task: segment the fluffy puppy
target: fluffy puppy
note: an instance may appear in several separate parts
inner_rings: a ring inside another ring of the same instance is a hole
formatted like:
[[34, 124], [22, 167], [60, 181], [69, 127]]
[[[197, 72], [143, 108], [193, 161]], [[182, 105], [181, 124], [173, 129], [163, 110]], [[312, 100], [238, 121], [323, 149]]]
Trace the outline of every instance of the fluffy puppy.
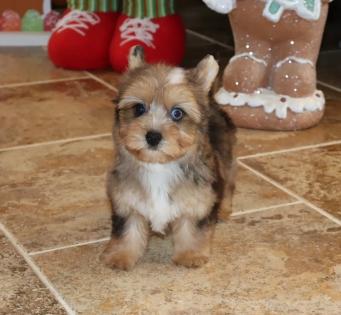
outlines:
[[142, 48], [137, 46], [132, 49], [129, 59], [129, 68], [119, 88], [117, 104], [116, 121], [113, 132], [115, 151], [114, 165], [108, 176], [107, 191], [112, 208], [112, 238], [102, 256], [107, 266], [127, 270], [134, 266], [145, 251], [151, 231], [163, 234], [168, 230], [172, 231], [174, 247], [173, 262], [189, 267], [197, 267], [207, 262], [210, 251], [210, 245], [219, 210], [227, 217], [230, 212], [234, 179], [232, 147], [235, 141], [235, 128], [228, 117], [208, 95], [219, 69], [218, 64], [212, 56], [208, 56], [199, 63], [196, 68], [187, 71], [181, 68], [167, 66], [162, 64], [148, 65], [144, 62]]

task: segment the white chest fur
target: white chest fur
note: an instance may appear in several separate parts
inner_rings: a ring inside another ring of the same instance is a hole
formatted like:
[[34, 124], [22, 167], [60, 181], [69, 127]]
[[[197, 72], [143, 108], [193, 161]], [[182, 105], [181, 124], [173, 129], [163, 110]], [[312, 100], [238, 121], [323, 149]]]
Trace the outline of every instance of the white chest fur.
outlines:
[[171, 198], [171, 194], [172, 188], [183, 178], [183, 172], [177, 163], [168, 163], [166, 164], [143, 164], [139, 169], [139, 174], [138, 172], [139, 179], [147, 195], [146, 200], [139, 202], [136, 206], [136, 210], [151, 222], [152, 231], [163, 233], [166, 226], [179, 215], [179, 208], [174, 203]]

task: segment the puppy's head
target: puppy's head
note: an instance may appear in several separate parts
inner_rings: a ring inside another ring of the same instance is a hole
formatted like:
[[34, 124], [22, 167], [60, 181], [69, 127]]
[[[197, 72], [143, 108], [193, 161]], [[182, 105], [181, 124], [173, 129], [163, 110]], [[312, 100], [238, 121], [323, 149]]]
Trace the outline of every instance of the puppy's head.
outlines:
[[206, 133], [208, 106], [208, 93], [218, 71], [218, 65], [212, 56], [208, 56], [200, 62], [196, 68], [186, 71], [182, 68], [172, 67], [160, 64], [154, 65], [147, 65], [144, 61], [142, 48], [138, 46], [132, 48], [129, 58], [129, 68], [120, 86], [117, 104], [117, 124], [115, 132], [118, 142], [131, 154], [141, 161], [149, 163], [166, 163], [177, 160], [196, 148], [202, 136]]

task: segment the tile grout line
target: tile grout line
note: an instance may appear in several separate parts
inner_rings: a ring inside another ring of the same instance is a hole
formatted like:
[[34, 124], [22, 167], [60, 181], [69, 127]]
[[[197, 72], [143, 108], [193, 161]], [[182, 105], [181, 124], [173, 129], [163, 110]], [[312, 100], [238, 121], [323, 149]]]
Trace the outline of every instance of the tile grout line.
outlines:
[[[37, 147], [48, 145], [51, 145], [71, 142], [74, 141], [78, 141], [95, 139], [110, 136], [113, 134], [108, 132], [108, 133], [97, 134], [85, 136], [76, 137], [72, 138], [67, 138], [55, 140], [24, 145], [20, 145], [11, 147], [0, 148], [0, 152], [19, 150], [28, 148]], [[262, 153], [252, 154], [254, 155], [248, 155], [237, 157], [237, 160], [243, 160], [247, 159], [267, 156], [285, 153], [293, 152], [310, 149], [328, 146], [334, 145], [341, 144], [341, 140], [335, 140], [337, 141], [325, 142], [313, 145], [302, 146], [294, 148], [274, 151], [270, 151]]]
[[231, 214], [231, 217], [241, 216], [244, 215], [261, 212], [266, 212], [267, 210], [271, 210], [283, 207], [300, 204], [303, 204], [303, 202], [298, 200], [292, 202], [284, 203], [271, 206], [252, 209], [244, 211], [235, 212]]
[[[44, 254], [62, 250], [67, 249], [79, 247], [89, 245], [105, 242], [110, 240], [110, 237], [106, 237], [100, 239], [83, 242], [78, 243], [69, 245], [62, 246], [34, 252], [29, 252], [28, 255], [32, 257], [32, 256], [36, 256]], [[303, 204], [303, 202], [297, 200], [292, 202], [278, 204], [276, 205], [265, 207], [253, 209], [248, 210], [244, 211], [235, 212], [231, 214], [231, 217], [236, 217], [249, 214], [261, 212], [266, 212], [267, 210], [271, 210], [283, 207], [300, 204]]]
[[234, 47], [230, 45], [226, 44], [223, 43], [208, 36], [202, 34], [198, 32], [194, 31], [190, 29], [186, 29], [186, 32], [199, 38], [203, 39], [212, 43], [220, 46], [231, 50], [233, 51], [234, 49]]
[[110, 237], [107, 237], [105, 238], [94, 240], [78, 243], [70, 245], [60, 246], [61, 247], [52, 248], [44, 250], [33, 252], [28, 253], [29, 256], [35, 256], [61, 250], [78, 247], [94, 244], [104, 242], [110, 240]]
[[[216, 44], [220, 46], [234, 51], [235, 49], [233, 46], [226, 44], [208, 36], [195, 31], [187, 28], [186, 31], [188, 33], [192, 35], [196, 36], [200, 38], [208, 41], [212, 43]], [[323, 86], [333, 90], [337, 92], [341, 93], [341, 88], [339, 88], [331, 84], [326, 83], [320, 80], [317, 80], [317, 83]]]
[[81, 76], [77, 77], [65, 78], [49, 80], [33, 81], [29, 82], [17, 83], [10, 84], [0, 85], [0, 89], [5, 88], [9, 88], [22, 87], [36, 85], [47, 84], [63, 82], [73, 81], [89, 79], [89, 77], [87, 76]]
[[327, 48], [329, 49], [321, 50], [321, 53], [324, 53], [322, 54], [326, 53], [339, 52], [339, 49], [341, 48]]
[[[195, 31], [187, 28], [186, 31], [186, 32], [190, 34], [198, 37], [202, 39], [206, 40], [210, 42], [218, 45], [222, 47], [227, 48], [234, 51], [235, 49], [233, 46], [226, 44], [208, 36]], [[331, 84], [326, 83], [320, 80], [317, 80], [317, 83], [323, 86], [333, 90], [337, 92], [341, 93], [341, 88], [339, 88]]]
[[0, 148], [0, 153], [3, 152], [14, 151], [19, 150], [44, 146], [50, 145], [67, 143], [75, 141], [82, 141], [95, 139], [107, 137], [113, 135], [110, 133], [101, 133], [103, 134], [98, 134], [86, 136], [71, 138], [49, 141], [45, 142], [35, 143], [26, 145], [22, 145], [4, 148]]
[[[231, 50], [234, 50], [234, 47], [230, 45], [223, 43], [220, 41], [208, 36], [192, 30], [188, 28], [187, 27], [186, 32], [190, 34], [206, 40], [212, 43]], [[341, 88], [338, 87], [328, 83], [326, 83], [320, 80], [317, 80], [316, 83], [335, 91], [341, 93]]]
[[337, 92], [341, 93], [341, 89], [332, 85], [319, 80], [317, 80], [317, 83], [322, 86], [326, 87]]
[[84, 73], [86, 73], [89, 77], [105, 86], [106, 87], [112, 90], [117, 93], [118, 91], [119, 90], [112, 85], [105, 81], [93, 74], [87, 71], [84, 71]]
[[274, 151], [270, 151], [262, 153], [258, 153], [250, 155], [241, 156], [237, 158], [237, 160], [241, 160], [266, 156], [279, 154], [293, 152], [310, 149], [317, 148], [334, 145], [341, 144], [341, 140], [336, 140], [334, 141], [324, 142], [317, 144], [302, 146], [297, 147], [293, 148], [280, 150]]
[[34, 273], [45, 286], [51, 293], [54, 297], [64, 308], [68, 315], [76, 315], [76, 313], [68, 303], [64, 299], [60, 292], [55, 288], [47, 277], [40, 269], [22, 246], [10, 231], [0, 222], [0, 230], [7, 238], [13, 246], [17, 251], [23, 258], [32, 270]]
[[338, 219], [321, 208], [320, 208], [304, 198], [298, 195], [289, 189], [267, 176], [258, 171], [239, 160], [238, 164], [247, 169], [256, 175], [284, 192], [304, 204], [310, 208], [311, 208], [317, 212], [321, 215], [327, 218], [335, 223], [339, 225], [341, 225], [341, 220]]

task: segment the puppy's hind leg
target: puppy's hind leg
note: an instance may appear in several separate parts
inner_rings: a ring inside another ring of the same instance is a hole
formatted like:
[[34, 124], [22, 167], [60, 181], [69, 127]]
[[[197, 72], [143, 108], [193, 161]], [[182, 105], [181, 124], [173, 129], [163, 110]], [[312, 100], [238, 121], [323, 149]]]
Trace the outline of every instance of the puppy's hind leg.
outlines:
[[235, 189], [235, 179], [237, 170], [237, 166], [236, 162], [232, 162], [232, 164], [230, 168], [226, 170], [221, 168], [221, 172], [224, 172], [223, 176], [224, 178], [224, 186], [221, 200], [220, 204], [220, 208], [218, 214], [218, 218], [223, 221], [227, 221], [230, 216], [232, 212], [232, 206], [233, 196]]
[[132, 268], [143, 255], [148, 243], [149, 235], [149, 227], [144, 217], [136, 213], [132, 213], [129, 217], [125, 218], [115, 215], [113, 215], [113, 225], [112, 238], [106, 248], [101, 257], [101, 258], [108, 267], [128, 270]]

